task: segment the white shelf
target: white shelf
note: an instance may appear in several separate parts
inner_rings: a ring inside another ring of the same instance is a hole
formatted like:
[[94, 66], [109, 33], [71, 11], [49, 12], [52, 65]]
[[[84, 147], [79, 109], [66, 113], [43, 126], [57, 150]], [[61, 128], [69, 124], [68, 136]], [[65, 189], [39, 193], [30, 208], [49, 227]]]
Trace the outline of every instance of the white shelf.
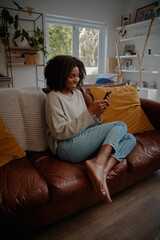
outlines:
[[[149, 20], [144, 21], [131, 24], [125, 26], [126, 30], [129, 29], [134, 29], [135, 27], [135, 29], [149, 26], [149, 25], [151, 21], [151, 19]], [[158, 17], [154, 19], [153, 24], [160, 24], [160, 17]], [[117, 27], [116, 30], [121, 30], [122, 27]]]
[[[137, 58], [137, 55], [127, 55], [125, 56], [119, 56], [121, 59], [128, 59], [133, 58]], [[115, 57], [116, 59], [117, 57], [118, 56]]]
[[[118, 57], [122, 58], [120, 59], [126, 59], [137, 58], [137, 55], [127, 55], [123, 56], [123, 55]], [[144, 57], [160, 57], [160, 54], [153, 54], [151, 55], [144, 55]], [[116, 59], [117, 57], [118, 56], [115, 57]], [[141, 58], [141, 55], [140, 56]]]
[[[152, 73], [156, 74], [159, 74], [160, 72], [160, 70], [143, 70], [140, 72], [145, 73], [149, 73], [154, 74]], [[120, 71], [122, 72], [126, 73], [124, 72], [129, 73], [137, 73], [140, 71], [136, 70], [129, 70], [125, 69]], [[118, 70], [114, 70], [117, 72], [118, 72]]]
[[146, 37], [146, 35], [142, 36], [138, 36], [136, 37], [124, 38], [120, 39], [120, 42], [124, 42], [129, 41], [140, 39], [145, 39]]
[[[143, 36], [132, 37], [128, 38], [124, 38], [120, 39], [120, 42], [125, 42], [130, 41], [137, 40], [141, 39], [139, 40], [146, 39], [147, 35], [143, 35]], [[160, 34], [152, 34], [148, 37], [150, 38], [155, 37], [153, 38], [157, 37], [160, 37]]]

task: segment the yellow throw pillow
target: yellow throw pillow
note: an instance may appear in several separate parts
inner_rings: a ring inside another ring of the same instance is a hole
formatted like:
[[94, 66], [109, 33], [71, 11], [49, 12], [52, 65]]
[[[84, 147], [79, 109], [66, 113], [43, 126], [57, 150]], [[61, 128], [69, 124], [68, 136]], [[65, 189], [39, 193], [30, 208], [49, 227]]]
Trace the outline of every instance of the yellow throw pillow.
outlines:
[[126, 124], [128, 128], [128, 132], [133, 134], [138, 133], [145, 132], [143, 131], [153, 130], [154, 128], [141, 107], [139, 98], [136, 85], [123, 85], [125, 86], [115, 87], [105, 87], [107, 88], [102, 87], [92, 86], [91, 88], [91, 92], [95, 100], [100, 100], [104, 97], [106, 92], [111, 90], [111, 105], [106, 109], [102, 115], [102, 124], [114, 121], [122, 121]]
[[0, 167], [6, 164], [10, 161], [14, 159], [18, 159], [23, 157], [27, 155], [26, 154], [25, 152], [20, 146], [13, 135], [9, 133], [8, 132], [6, 127], [1, 117], [0, 118]]

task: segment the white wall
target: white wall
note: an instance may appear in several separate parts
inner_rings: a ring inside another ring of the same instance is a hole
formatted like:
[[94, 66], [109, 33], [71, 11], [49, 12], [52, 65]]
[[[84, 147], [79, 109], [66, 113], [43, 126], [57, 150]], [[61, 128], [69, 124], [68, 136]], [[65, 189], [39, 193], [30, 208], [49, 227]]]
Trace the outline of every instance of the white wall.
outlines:
[[[49, 14], [64, 16], [95, 21], [103, 22], [107, 24], [108, 28], [107, 57], [111, 57], [115, 56], [115, 44], [114, 42], [117, 37], [116, 27], [120, 25], [121, 19], [121, 15], [131, 13], [131, 21], [134, 22], [136, 11], [136, 9], [144, 6], [153, 2], [153, 0], [99, 0], [95, 1], [91, 0], [20, 0], [15, 1], [25, 9], [29, 6], [33, 7], [35, 12], [42, 12], [44, 15]], [[34, 73], [33, 69], [26, 69], [25, 67], [19, 68], [20, 69], [15, 70], [15, 77], [14, 86], [17, 87], [34, 86], [36, 85]], [[0, 72], [4, 72], [4, 63], [3, 48], [4, 47], [0, 46]], [[15, 6], [11, 0], [1, 0], [0, 6], [3, 6], [15, 8]]]

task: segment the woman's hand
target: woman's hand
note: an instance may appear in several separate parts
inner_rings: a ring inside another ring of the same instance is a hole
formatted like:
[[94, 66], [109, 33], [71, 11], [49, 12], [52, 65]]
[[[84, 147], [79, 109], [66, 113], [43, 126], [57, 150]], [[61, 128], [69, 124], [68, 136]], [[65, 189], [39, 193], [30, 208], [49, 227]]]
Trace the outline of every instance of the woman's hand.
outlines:
[[88, 108], [88, 113], [89, 111], [90, 115], [94, 115], [95, 113], [98, 118], [108, 107], [109, 105], [110, 107], [110, 100], [111, 100], [110, 96], [106, 96], [108, 97], [104, 100], [95, 100]]

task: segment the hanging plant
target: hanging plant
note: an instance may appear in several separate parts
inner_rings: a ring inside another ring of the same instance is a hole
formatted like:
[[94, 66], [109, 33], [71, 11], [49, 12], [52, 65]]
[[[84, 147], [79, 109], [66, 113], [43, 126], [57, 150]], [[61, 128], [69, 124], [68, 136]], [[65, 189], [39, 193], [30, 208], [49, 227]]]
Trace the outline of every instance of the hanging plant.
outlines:
[[4, 8], [2, 11], [2, 17], [1, 15], [2, 21], [2, 25], [0, 27], [0, 38], [1, 42], [5, 45], [3, 46], [9, 46], [9, 42], [10, 34], [8, 31], [8, 25], [12, 25], [13, 23], [13, 18], [10, 14], [9, 11]]

